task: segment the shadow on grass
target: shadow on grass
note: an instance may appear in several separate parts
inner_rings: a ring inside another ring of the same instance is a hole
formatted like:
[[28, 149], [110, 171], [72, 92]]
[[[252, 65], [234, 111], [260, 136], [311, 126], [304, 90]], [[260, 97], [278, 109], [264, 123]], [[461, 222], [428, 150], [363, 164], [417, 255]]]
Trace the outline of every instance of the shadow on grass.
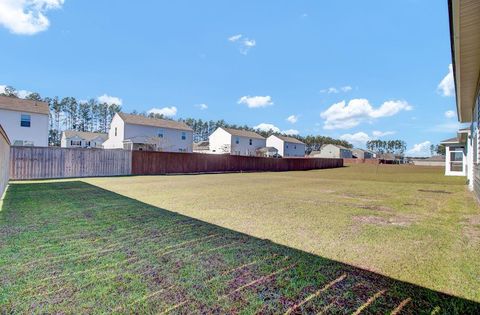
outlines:
[[47, 183], [13, 184], [8, 189], [0, 216], [0, 285], [0, 313], [50, 313], [59, 312], [74, 313], [97, 312], [132, 313], [239, 313], [323, 313], [460, 314], [480, 313], [479, 303], [403, 282], [349, 265], [280, 245], [146, 204], [80, 181]]

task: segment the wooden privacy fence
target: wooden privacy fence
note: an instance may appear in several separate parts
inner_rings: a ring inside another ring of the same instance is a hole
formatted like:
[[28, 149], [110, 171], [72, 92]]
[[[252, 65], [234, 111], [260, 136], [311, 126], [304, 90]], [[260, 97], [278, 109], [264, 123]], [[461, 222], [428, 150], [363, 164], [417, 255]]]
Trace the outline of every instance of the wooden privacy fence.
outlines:
[[70, 148], [46, 147], [10, 147], [10, 179], [19, 180], [60, 178], [131, 175], [178, 174], [205, 173], [238, 172], [293, 171], [343, 167], [343, 159], [301, 158], [287, 158], [281, 159], [271, 158], [207, 154], [136, 151]]
[[369, 159], [350, 158], [345, 158], [343, 159], [345, 164], [372, 164], [377, 165], [375, 164], [380, 164], [380, 160], [375, 158]]
[[17, 180], [35, 179], [58, 178], [81, 177], [108, 176], [131, 175], [131, 152], [122, 150], [85, 149], [77, 148], [37, 147], [18, 147], [12, 146], [10, 152], [10, 178]]
[[343, 167], [343, 159], [302, 158], [287, 158], [279, 159], [273, 158], [255, 157], [193, 153], [147, 152], [149, 151], [132, 151], [132, 175], [139, 175], [172, 174], [205, 173], [231, 172], [278, 171], [293, 171], [319, 169]]
[[4, 130], [0, 124], [0, 199], [4, 192], [9, 180], [9, 165], [10, 159], [9, 161], [10, 151], [10, 142]]

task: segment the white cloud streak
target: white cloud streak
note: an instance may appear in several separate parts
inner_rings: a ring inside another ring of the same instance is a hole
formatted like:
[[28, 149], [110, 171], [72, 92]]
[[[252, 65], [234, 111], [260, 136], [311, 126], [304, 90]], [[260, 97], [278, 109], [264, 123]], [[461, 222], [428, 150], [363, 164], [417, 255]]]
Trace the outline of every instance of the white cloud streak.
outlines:
[[447, 75], [442, 79], [437, 88], [437, 91], [442, 95], [446, 97], [453, 96], [454, 96], [455, 92], [455, 86], [454, 82], [453, 67], [451, 63], [449, 66], [449, 71]]
[[401, 111], [409, 111], [414, 108], [406, 102], [401, 100], [393, 100], [384, 102], [379, 108], [373, 108], [367, 99], [351, 99], [348, 104], [344, 101], [332, 105], [326, 110], [320, 114], [321, 118], [325, 119], [324, 125], [324, 129], [328, 130], [339, 129], [349, 129], [358, 125], [363, 121], [371, 121], [371, 120], [395, 115]]
[[278, 133], [290, 135], [298, 135], [299, 133], [299, 131], [295, 129], [292, 129], [282, 130], [276, 126], [272, 124], [268, 123], [260, 123], [259, 125], [252, 127], [255, 129], [262, 131], [272, 131]]
[[146, 112], [149, 114], [154, 113], [152, 114], [157, 114], [162, 115], [166, 117], [171, 117], [176, 116], [176, 115], [178, 111], [176, 107], [174, 106], [170, 106], [172, 107], [154, 108], [153, 108]]
[[352, 87], [348, 85], [347, 86], [343, 86], [338, 88], [336, 87], [328, 87], [330, 88], [320, 90], [320, 93], [335, 94], [337, 94], [341, 92], [348, 92], [352, 90]]
[[291, 123], [294, 124], [298, 121], [299, 117], [298, 115], [292, 115], [288, 116], [286, 120]]
[[273, 105], [273, 102], [271, 96], [243, 96], [238, 100], [237, 104], [244, 104], [248, 106], [246, 107], [253, 108], [260, 108], [269, 106]]
[[250, 49], [256, 46], [256, 40], [252, 39], [246, 37], [241, 34], [237, 34], [229, 37], [228, 40], [229, 41], [236, 44], [238, 48], [240, 53], [244, 55], [247, 55]]
[[99, 103], [105, 103], [109, 105], [115, 104], [118, 105], [122, 105], [122, 99], [118, 98], [119, 97], [110, 96], [106, 94], [99, 96], [97, 99]]
[[61, 8], [64, 3], [64, 0], [0, 0], [0, 23], [12, 33], [22, 35], [32, 35], [46, 30], [50, 27], [50, 22], [46, 15], [48, 11]]
[[431, 142], [429, 141], [425, 141], [414, 145], [411, 149], [407, 151], [408, 154], [416, 156], [428, 156], [431, 154], [430, 149]]
[[204, 110], [208, 109], [208, 105], [203, 103], [201, 104], [197, 104], [194, 106], [200, 109], [200, 110]]

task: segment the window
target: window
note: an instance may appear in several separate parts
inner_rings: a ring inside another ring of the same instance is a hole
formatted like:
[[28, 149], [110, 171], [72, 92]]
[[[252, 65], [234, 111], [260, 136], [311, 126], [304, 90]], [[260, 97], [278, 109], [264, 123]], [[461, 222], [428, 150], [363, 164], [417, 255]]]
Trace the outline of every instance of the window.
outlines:
[[21, 121], [20, 123], [21, 127], [30, 127], [31, 125], [31, 116], [26, 114], [21, 114]]
[[70, 142], [71, 146], [81, 146], [81, 140], [71, 140]]
[[182, 132], [181, 137], [182, 140], [186, 140], [186, 132]]
[[249, 145], [252, 145], [253, 144], [253, 140], [251, 139], [249, 139]]
[[294, 145], [294, 149], [296, 150], [296, 145]]
[[235, 142], [237, 144], [239, 144], [240, 140], [239, 137], [236, 137]]
[[114, 135], [117, 136], [117, 127], [115, 127], [114, 130]]
[[286, 148], [288, 149], [288, 144], [286, 144]]
[[158, 129], [158, 130], [157, 134], [159, 138], [163, 138], [164, 136], [164, 130], [162, 129]]
[[463, 157], [464, 153], [462, 148], [460, 147], [451, 147], [450, 152], [450, 171], [455, 172], [463, 172]]
[[86, 142], [86, 146], [90, 147], [91, 143], [92, 142], [88, 141]]

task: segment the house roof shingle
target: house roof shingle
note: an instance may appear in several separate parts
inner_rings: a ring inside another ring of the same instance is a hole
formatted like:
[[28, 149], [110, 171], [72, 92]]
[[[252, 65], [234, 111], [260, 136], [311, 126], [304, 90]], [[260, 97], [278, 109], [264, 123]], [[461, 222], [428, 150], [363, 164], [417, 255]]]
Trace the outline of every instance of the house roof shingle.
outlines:
[[348, 148], [341, 145], [333, 144], [323, 144], [320, 149], [323, 149], [325, 146], [330, 145], [334, 146], [340, 149], [348, 150], [352, 150]]
[[459, 141], [457, 137], [453, 137], [453, 138], [446, 139], [440, 142], [443, 143], [459, 143]]
[[40, 101], [22, 99], [20, 98], [4, 96], [0, 96], [0, 109], [4, 109], [9, 110], [23, 112], [35, 113], [49, 115], [49, 107], [48, 103]]
[[108, 138], [108, 134], [104, 133], [85, 132], [72, 130], [65, 130], [64, 133], [66, 138], [71, 138], [77, 136], [82, 139], [90, 141], [100, 137], [105, 140]]
[[177, 129], [177, 130], [194, 131], [188, 125], [183, 122], [181, 122], [170, 120], [156, 118], [152, 118], [139, 115], [128, 114], [124, 113], [117, 113], [122, 119], [125, 123], [139, 125], [150, 126], [162, 128]]
[[303, 142], [295, 138], [287, 136], [279, 135], [273, 135], [276, 137], [286, 142], [298, 144], [304, 144]]
[[251, 138], [261, 139], [265, 139], [265, 138], [258, 134], [254, 132], [246, 130], [238, 129], [227, 128], [221, 127], [221, 128], [229, 133], [234, 136], [244, 137]]

